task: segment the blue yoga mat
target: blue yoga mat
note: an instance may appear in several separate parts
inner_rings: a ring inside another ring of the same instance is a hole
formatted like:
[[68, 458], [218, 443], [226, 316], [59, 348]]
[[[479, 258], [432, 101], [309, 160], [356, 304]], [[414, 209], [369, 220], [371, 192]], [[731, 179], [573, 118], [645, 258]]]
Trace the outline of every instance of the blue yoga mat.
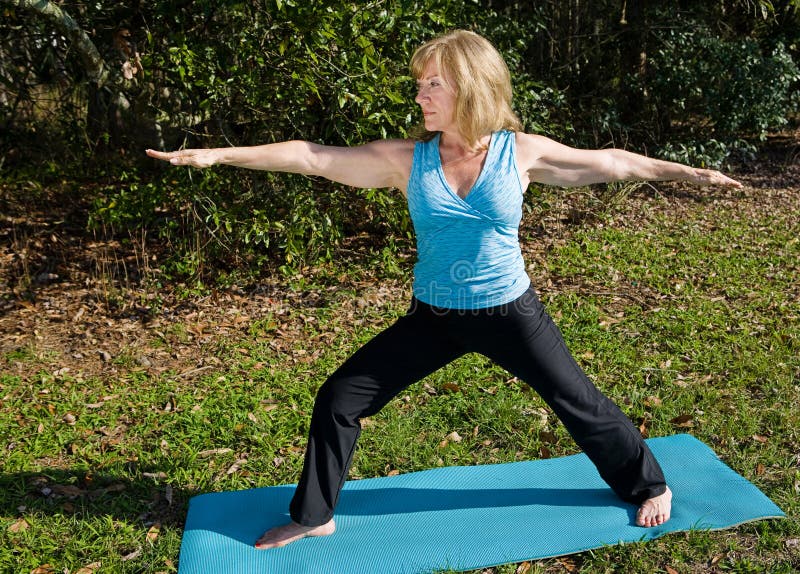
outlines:
[[647, 440], [663, 469], [674, 495], [671, 520], [659, 527], [645, 528], [635, 526], [636, 507], [619, 500], [602, 480], [585, 454], [553, 459], [467, 467], [447, 467], [389, 477], [346, 482], [336, 512], [337, 531], [333, 536], [304, 539], [280, 549], [256, 550], [252, 544], [268, 528], [289, 521], [287, 510], [295, 485], [289, 485], [201, 495], [191, 499], [180, 552], [179, 574], [213, 573], [324, 574], [356, 574], [375, 573], [418, 574], [450, 569], [460, 571], [568, 554], [613, 544], [653, 539], [670, 532], [694, 529], [721, 529], [760, 519], [784, 517], [784, 513], [752, 484], [725, 465], [708, 446], [687, 434]]

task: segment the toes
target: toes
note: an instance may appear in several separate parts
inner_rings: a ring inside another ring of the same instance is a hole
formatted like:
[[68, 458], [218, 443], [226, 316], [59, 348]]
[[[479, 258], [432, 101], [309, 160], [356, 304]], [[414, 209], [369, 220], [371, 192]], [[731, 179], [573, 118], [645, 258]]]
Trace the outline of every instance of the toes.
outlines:
[[644, 527], [651, 527], [660, 525], [667, 521], [668, 516], [664, 513], [652, 508], [640, 508], [637, 514], [636, 525]]
[[263, 537], [256, 541], [255, 546], [256, 548], [261, 549], [269, 548], [271, 543], [269, 539], [267, 537]]
[[665, 523], [669, 518], [668, 514], [658, 512], [651, 514], [645, 509], [641, 509], [637, 514], [637, 518], [636, 522], [638, 526], [649, 527], [657, 526]]

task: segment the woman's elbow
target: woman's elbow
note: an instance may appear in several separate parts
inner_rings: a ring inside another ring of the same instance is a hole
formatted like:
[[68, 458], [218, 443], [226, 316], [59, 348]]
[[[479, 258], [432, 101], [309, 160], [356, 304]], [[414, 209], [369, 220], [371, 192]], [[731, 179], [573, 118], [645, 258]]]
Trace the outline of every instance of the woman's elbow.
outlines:
[[605, 161], [603, 163], [602, 170], [604, 173], [607, 181], [621, 181], [635, 179], [635, 170], [629, 157], [630, 153], [624, 150], [616, 149], [610, 149], [606, 155]]
[[294, 165], [293, 172], [308, 176], [316, 176], [323, 175], [325, 168], [328, 163], [325, 152], [325, 146], [302, 140], [291, 140], [292, 148], [288, 151], [292, 156], [290, 159]]

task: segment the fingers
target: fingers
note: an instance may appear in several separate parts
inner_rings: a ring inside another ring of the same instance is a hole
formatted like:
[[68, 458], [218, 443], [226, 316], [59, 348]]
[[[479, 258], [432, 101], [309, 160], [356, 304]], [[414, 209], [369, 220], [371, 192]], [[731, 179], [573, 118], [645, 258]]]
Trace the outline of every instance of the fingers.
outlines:
[[701, 169], [697, 170], [697, 176], [696, 183], [703, 185], [714, 185], [738, 188], [742, 188], [743, 184], [727, 176], [716, 170]]
[[173, 152], [163, 152], [155, 150], [150, 149], [146, 149], [146, 154], [150, 157], [156, 158], [157, 159], [168, 160]]
[[185, 165], [202, 168], [212, 165], [212, 162], [208, 153], [203, 154], [206, 150], [187, 149], [169, 152], [163, 152], [151, 149], [147, 149], [146, 154], [151, 157], [168, 162], [173, 165]]
[[170, 161], [170, 163], [177, 164], [181, 162], [185, 158], [185, 154], [186, 150], [177, 151], [169, 152], [165, 152], [149, 149], [145, 150], [147, 155], [154, 158], [166, 161]]
[[718, 182], [713, 182], [717, 185], [721, 185], [725, 186], [732, 187], [739, 189], [743, 187], [742, 183], [726, 176], [720, 174], [721, 178]]
[[727, 176], [718, 171], [711, 171], [711, 179], [710, 183], [717, 185], [729, 186], [739, 188], [743, 187], [741, 183]]

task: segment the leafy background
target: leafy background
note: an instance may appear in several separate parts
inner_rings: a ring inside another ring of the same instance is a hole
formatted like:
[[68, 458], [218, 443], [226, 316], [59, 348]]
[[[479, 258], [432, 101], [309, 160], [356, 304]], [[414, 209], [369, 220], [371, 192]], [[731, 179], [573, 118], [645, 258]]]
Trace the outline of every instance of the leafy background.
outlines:
[[34, 170], [39, 180], [68, 173], [105, 182], [93, 190], [88, 218], [93, 225], [121, 236], [144, 229], [170, 247], [163, 270], [173, 278], [203, 283], [272, 266], [289, 266], [331, 259], [338, 245], [366, 234], [380, 250], [408, 240], [411, 229], [401, 197], [389, 190], [353, 190], [303, 177], [218, 169], [202, 172], [167, 170], [142, 156], [144, 147], [251, 145], [296, 138], [346, 146], [384, 137], [404, 137], [419, 120], [407, 67], [412, 51], [425, 40], [455, 27], [473, 29], [494, 41], [510, 65], [515, 85], [515, 105], [528, 129], [580, 147], [619, 147], [676, 160], [717, 167], [751, 156], [767, 134], [787, 127], [798, 113], [800, 1], [739, 0], [666, 2], [553, 0], [540, 2], [383, 0], [364, 3], [325, 0], [311, 3], [298, 1], [154, 3], [64, 2], [59, 4], [89, 35], [109, 67], [109, 80], [102, 88], [92, 84], [69, 42], [35, 12], [5, 1], [0, 33], [1, 122], [9, 135], [0, 146], [4, 169], [25, 179]]

